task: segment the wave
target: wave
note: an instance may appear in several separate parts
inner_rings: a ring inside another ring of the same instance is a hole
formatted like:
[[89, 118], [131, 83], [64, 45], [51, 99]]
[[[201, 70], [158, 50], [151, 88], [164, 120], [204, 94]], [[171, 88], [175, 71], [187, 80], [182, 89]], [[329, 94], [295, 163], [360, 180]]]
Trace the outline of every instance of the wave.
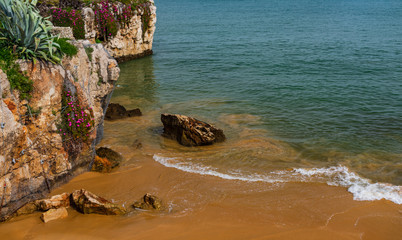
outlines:
[[368, 179], [361, 177], [357, 174], [351, 171], [345, 166], [338, 166], [323, 168], [297, 168], [287, 171], [277, 171], [271, 172], [265, 175], [255, 174], [244, 174], [238, 171], [227, 173], [222, 173], [214, 168], [191, 163], [182, 162], [175, 158], [162, 157], [156, 154], [153, 157], [154, 160], [163, 165], [170, 168], [175, 168], [186, 172], [219, 177], [223, 179], [244, 181], [251, 182], [265, 182], [272, 183], [295, 182], [325, 182], [329, 185], [334, 186], [340, 186], [348, 188], [348, 191], [353, 194], [354, 200], [365, 201], [371, 201], [385, 199], [393, 202], [397, 204], [402, 204], [402, 186], [397, 186], [386, 183], [373, 183]]

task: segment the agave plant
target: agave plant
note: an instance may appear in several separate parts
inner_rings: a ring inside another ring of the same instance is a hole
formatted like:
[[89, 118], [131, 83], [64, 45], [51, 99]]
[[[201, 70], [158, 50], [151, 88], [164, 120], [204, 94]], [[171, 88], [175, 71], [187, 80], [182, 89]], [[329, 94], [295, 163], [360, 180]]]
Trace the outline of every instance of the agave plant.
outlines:
[[50, 61], [54, 63], [60, 62], [61, 53], [59, 45], [54, 40], [55, 36], [50, 35], [50, 31], [53, 27], [52, 23], [48, 20], [40, 15], [36, 7], [35, 7], [37, 0], [32, 0], [31, 2], [28, 0], [0, 0], [0, 39], [7, 41], [18, 55], [23, 59], [41, 59], [46, 61]]

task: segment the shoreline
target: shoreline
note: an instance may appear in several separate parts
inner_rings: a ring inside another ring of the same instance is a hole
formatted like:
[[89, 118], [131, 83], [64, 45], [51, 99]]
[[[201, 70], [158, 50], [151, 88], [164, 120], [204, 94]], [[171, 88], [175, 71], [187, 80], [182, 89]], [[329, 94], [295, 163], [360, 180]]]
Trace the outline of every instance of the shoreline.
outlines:
[[[320, 183], [291, 183], [281, 184], [259, 183], [247, 183], [229, 180], [224, 180], [211, 176], [200, 176], [164, 167], [148, 158], [138, 165], [128, 166], [110, 174], [102, 174], [90, 172], [80, 175], [62, 187], [53, 191], [52, 195], [80, 188], [84, 188], [111, 199], [126, 206], [150, 189], [168, 203], [169, 208], [167, 212], [138, 211], [125, 216], [85, 215], [69, 211], [70, 216], [66, 219], [55, 221], [49, 224], [42, 224], [39, 219], [39, 214], [19, 217], [0, 225], [0, 230], [7, 239], [22, 239], [22, 235], [29, 236], [33, 239], [70, 239], [85, 236], [89, 239], [142, 239], [146, 238], [157, 239], [280, 239], [361, 239], [362, 232], [366, 235], [363, 239], [396, 239], [402, 232], [397, 227], [401, 220], [398, 212], [402, 211], [402, 207], [387, 201], [355, 201], [343, 187], [335, 187]], [[374, 236], [387, 236], [388, 238], [378, 238]], [[65, 228], [70, 229], [67, 235]]]
[[346, 188], [314, 182], [310, 183], [293, 182], [281, 183], [251, 182], [223, 179], [213, 176], [195, 174], [164, 166], [153, 159], [153, 154], [158, 152], [159, 146], [154, 142], [165, 141], [164, 148], [176, 143], [168, 139], [143, 139], [143, 149], [133, 149], [129, 143], [141, 136], [134, 128], [134, 135], [123, 137], [125, 127], [115, 128], [123, 123], [149, 126], [150, 119], [146, 116], [138, 119], [127, 119], [121, 122], [106, 122], [105, 127], [105, 137], [98, 146], [108, 146], [121, 153], [125, 160], [120, 168], [108, 174], [88, 172], [76, 177], [66, 184], [52, 191], [50, 196], [83, 188], [127, 207], [147, 192], [159, 196], [168, 207], [165, 212], [143, 211], [135, 211], [123, 216], [84, 215], [69, 209], [69, 217], [46, 224], [41, 223], [39, 213], [18, 217], [0, 225], [0, 233], [8, 239], [75, 239], [83, 236], [87, 239], [261, 239], [396, 239], [402, 234], [400, 227], [402, 206], [385, 200], [375, 201], [355, 201]]

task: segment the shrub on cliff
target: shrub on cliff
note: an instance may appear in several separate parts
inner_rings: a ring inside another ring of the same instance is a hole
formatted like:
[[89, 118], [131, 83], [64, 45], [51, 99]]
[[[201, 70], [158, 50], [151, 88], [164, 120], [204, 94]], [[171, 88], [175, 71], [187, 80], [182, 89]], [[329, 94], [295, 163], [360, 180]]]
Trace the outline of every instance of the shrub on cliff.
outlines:
[[33, 82], [20, 70], [20, 66], [16, 63], [17, 57], [12, 51], [4, 40], [0, 40], [0, 68], [4, 71], [7, 76], [7, 78], [10, 83], [11, 89], [15, 89], [19, 91], [20, 95], [20, 99], [30, 99], [30, 93], [33, 89]]
[[61, 51], [66, 55], [69, 57], [71, 57], [77, 55], [78, 51], [77, 47], [72, 44], [66, 41], [70, 40], [67, 38], [58, 38], [60, 39], [56, 39], [56, 41], [60, 46]]
[[56, 63], [60, 61], [61, 54], [60, 47], [54, 40], [55, 36], [51, 36], [50, 31], [53, 26], [51, 22], [41, 16], [38, 10], [35, 6], [37, 0], [33, 0], [31, 4], [29, 0], [0, 0], [0, 39], [5, 40], [11, 48], [12, 46], [13, 52], [17, 54], [19, 58], [26, 59], [39, 59]]

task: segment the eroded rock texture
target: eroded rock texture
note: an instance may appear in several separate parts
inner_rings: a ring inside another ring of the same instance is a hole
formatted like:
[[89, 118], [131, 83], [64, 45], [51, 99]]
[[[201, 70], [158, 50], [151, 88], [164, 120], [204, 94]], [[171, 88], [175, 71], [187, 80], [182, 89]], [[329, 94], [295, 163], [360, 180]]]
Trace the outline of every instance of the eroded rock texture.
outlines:
[[218, 142], [222, 142], [225, 140], [225, 136], [222, 130], [215, 127], [207, 123], [198, 120], [194, 118], [182, 115], [174, 114], [161, 114], [161, 120], [164, 126], [163, 136], [169, 138], [176, 140], [181, 144], [185, 146], [196, 146], [209, 145]]
[[113, 203], [86, 190], [82, 189], [74, 191], [71, 195], [71, 201], [76, 209], [80, 212], [85, 214], [89, 214], [93, 213], [105, 215], [119, 215], [125, 213], [125, 209], [121, 206]]
[[[4, 124], [4, 129], [0, 129], [0, 219], [4, 219], [28, 202], [41, 198], [53, 188], [67, 181], [79, 173], [89, 170], [95, 154], [94, 145], [96, 141], [102, 133], [103, 120], [109, 98], [119, 74], [119, 70], [116, 60], [109, 56], [101, 44], [91, 44], [87, 41], [72, 41], [78, 48], [78, 54], [71, 58], [64, 58], [61, 65], [47, 64], [39, 62], [35, 63], [23, 61], [19, 62], [22, 71], [26, 71], [33, 83], [34, 90], [30, 101], [20, 101], [17, 91], [11, 91], [6, 75], [0, 69], [0, 122]], [[64, 141], [58, 127], [61, 121], [61, 115], [63, 111], [61, 103], [63, 88], [72, 92], [77, 98], [82, 106], [93, 110], [94, 127], [88, 135], [88, 141], [72, 154], [70, 149], [66, 149], [68, 141]], [[90, 58], [84, 48], [93, 48]]]

